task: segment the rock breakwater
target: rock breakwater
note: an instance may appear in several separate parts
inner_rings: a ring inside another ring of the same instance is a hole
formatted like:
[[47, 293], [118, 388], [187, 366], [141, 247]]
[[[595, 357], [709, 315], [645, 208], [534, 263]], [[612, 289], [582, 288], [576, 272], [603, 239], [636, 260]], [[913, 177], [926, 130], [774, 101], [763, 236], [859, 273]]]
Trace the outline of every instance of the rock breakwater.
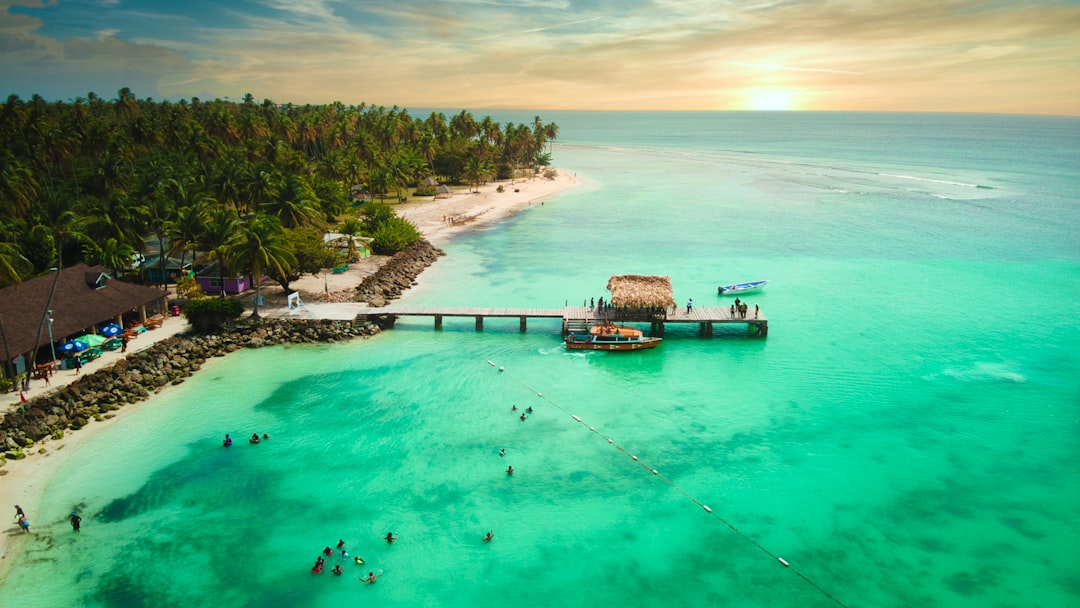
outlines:
[[380, 330], [372, 325], [330, 320], [265, 319], [241, 322], [229, 330], [213, 334], [180, 335], [162, 341], [53, 392], [34, 399], [17, 410], [9, 412], [0, 419], [0, 447], [5, 458], [22, 458], [28, 448], [47, 438], [61, 438], [65, 432], [83, 427], [91, 421], [112, 417], [111, 412], [127, 404], [144, 400], [167, 386], [182, 383], [212, 357], [222, 356], [240, 349], [286, 344], [329, 343], [377, 334]]
[[356, 287], [355, 301], [364, 302], [376, 307], [384, 306], [391, 300], [398, 297], [405, 291], [415, 284], [416, 277], [446, 253], [437, 248], [425, 239], [421, 239], [393, 256], [373, 274], [367, 277]]

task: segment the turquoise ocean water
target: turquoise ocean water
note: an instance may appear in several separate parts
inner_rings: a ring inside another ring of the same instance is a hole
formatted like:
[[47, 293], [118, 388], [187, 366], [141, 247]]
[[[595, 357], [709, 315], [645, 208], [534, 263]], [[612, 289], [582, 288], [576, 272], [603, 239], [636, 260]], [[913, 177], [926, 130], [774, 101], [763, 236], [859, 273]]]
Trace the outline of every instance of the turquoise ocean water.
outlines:
[[[730, 304], [715, 292], [720, 283], [768, 278], [767, 291], [747, 299], [770, 318], [770, 338], [757, 341], [731, 331], [709, 339], [676, 327], [657, 351], [620, 354], [564, 352], [556, 323], [533, 322], [522, 335], [515, 320], [489, 321], [479, 334], [469, 321], [448, 321], [438, 333], [425, 321], [408, 321], [374, 339], [343, 344], [244, 351], [218, 360], [83, 446], [47, 487], [32, 537], [0, 590], [1, 606], [457, 606], [821, 606], [1060, 607], [1080, 605], [1080, 235], [1079, 119], [1042, 117], [878, 114], [542, 113], [561, 127], [554, 163], [576, 173], [583, 186], [445, 246], [449, 255], [424, 274], [425, 288], [406, 300], [415, 304], [555, 307], [602, 295], [610, 274], [669, 274], [679, 303]], [[321, 549], [341, 538], [366, 564], [345, 563], [346, 576], [308, 573]], [[83, 532], [75, 536], [65, 519], [73, 508], [84, 514]], [[356, 578], [376, 567], [385, 573], [374, 586]], [[256, 447], [243, 440], [255, 430], [273, 437]], [[532, 113], [504, 113], [497, 120], [531, 121]], [[524, 423], [510, 405], [535, 408]], [[392, 529], [400, 538], [390, 547], [379, 538]], [[239, 440], [228, 450], [220, 446], [225, 432]]]

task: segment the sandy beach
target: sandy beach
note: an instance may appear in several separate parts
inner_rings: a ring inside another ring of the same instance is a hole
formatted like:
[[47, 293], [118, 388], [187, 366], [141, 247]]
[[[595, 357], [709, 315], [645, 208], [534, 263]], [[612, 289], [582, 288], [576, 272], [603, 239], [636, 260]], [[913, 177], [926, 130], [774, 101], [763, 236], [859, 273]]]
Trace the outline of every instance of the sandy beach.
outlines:
[[[540, 177], [487, 184], [471, 192], [462, 187], [452, 197], [409, 202], [394, 206], [398, 215], [412, 222], [429, 241], [437, 246], [464, 232], [500, 221], [531, 205], [539, 205], [579, 183], [573, 174], [558, 169], [555, 179]], [[7, 567], [17, 556], [23, 534], [16, 524], [14, 505], [19, 504], [26, 513], [33, 531], [38, 520], [37, 507], [45, 487], [56, 470], [96, 433], [114, 424], [140, 407], [152, 402], [153, 398], [116, 410], [114, 416], [102, 422], [94, 422], [79, 431], [69, 431], [59, 440], [46, 439], [34, 445], [23, 460], [9, 461], [0, 469], [0, 506], [9, 509], [9, 524], [0, 535], [0, 585], [6, 575]], [[317, 276], [306, 275], [290, 285], [299, 292], [304, 303], [326, 303], [308, 310], [331, 315], [335, 313], [333, 303], [342, 301], [349, 292], [388, 258], [384, 256], [372, 256], [350, 266], [346, 272], [337, 275], [327, 271]], [[188, 329], [188, 323], [181, 317], [168, 317], [161, 328], [146, 332], [130, 343], [129, 353], [109, 352], [83, 366], [81, 374], [89, 374], [108, 367], [121, 358]], [[287, 316], [286, 294], [280, 286], [267, 282], [260, 288], [264, 301], [259, 313], [267, 317]], [[80, 377], [72, 370], [61, 370], [56, 373], [47, 387], [42, 381], [34, 381], [25, 396], [31, 399], [68, 384]], [[21, 406], [19, 393], [3, 395], [2, 405], [6, 410]], [[253, 304], [249, 293], [241, 297], [249, 311]]]

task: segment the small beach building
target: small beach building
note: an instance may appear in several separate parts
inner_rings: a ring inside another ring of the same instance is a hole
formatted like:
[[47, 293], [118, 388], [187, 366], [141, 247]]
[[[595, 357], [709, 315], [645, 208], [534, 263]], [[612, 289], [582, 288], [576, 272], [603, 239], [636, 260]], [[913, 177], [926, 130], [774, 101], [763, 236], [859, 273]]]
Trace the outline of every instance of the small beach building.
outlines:
[[451, 187], [447, 185], [443, 184], [438, 186], [436, 190], [436, 198], [451, 198], [453, 195], [453, 191]]
[[143, 274], [143, 280], [149, 285], [160, 285], [164, 283], [174, 284], [178, 282], [179, 278], [190, 271], [192, 264], [190, 259], [184, 261], [179, 257], [165, 256], [164, 269], [162, 267], [162, 256], [158, 254], [152, 254], [145, 257], [140, 264]]
[[241, 293], [253, 287], [254, 283], [248, 274], [232, 274], [227, 271], [222, 272], [219, 260], [213, 260], [203, 265], [196, 267], [196, 281], [205, 294], [216, 296], [222, 294], [233, 295]]
[[610, 278], [606, 288], [612, 293], [609, 301], [611, 306], [609, 317], [629, 321], [656, 321], [662, 315], [666, 316], [666, 311], [675, 304], [671, 282], [669, 276], [629, 275], [615, 275]]
[[125, 328], [127, 322], [143, 322], [152, 314], [164, 314], [167, 292], [161, 289], [129, 283], [111, 278], [104, 267], [79, 264], [49, 274], [0, 290], [0, 320], [3, 324], [4, 340], [0, 340], [0, 360], [6, 373], [10, 362], [16, 375], [22, 374], [36, 361], [49, 361], [53, 357], [50, 343], [61, 344], [69, 337], [95, 332], [97, 327], [114, 322]]

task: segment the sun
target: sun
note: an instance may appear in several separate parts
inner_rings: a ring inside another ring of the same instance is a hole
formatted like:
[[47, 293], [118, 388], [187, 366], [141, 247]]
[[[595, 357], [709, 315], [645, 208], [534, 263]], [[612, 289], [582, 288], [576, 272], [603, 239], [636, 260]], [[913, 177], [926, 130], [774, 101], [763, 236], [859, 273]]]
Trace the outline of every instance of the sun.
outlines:
[[790, 91], [779, 89], [766, 88], [764, 89], [752, 89], [747, 92], [747, 98], [746, 105], [750, 110], [759, 111], [788, 111], [796, 109], [795, 106], [794, 94]]

